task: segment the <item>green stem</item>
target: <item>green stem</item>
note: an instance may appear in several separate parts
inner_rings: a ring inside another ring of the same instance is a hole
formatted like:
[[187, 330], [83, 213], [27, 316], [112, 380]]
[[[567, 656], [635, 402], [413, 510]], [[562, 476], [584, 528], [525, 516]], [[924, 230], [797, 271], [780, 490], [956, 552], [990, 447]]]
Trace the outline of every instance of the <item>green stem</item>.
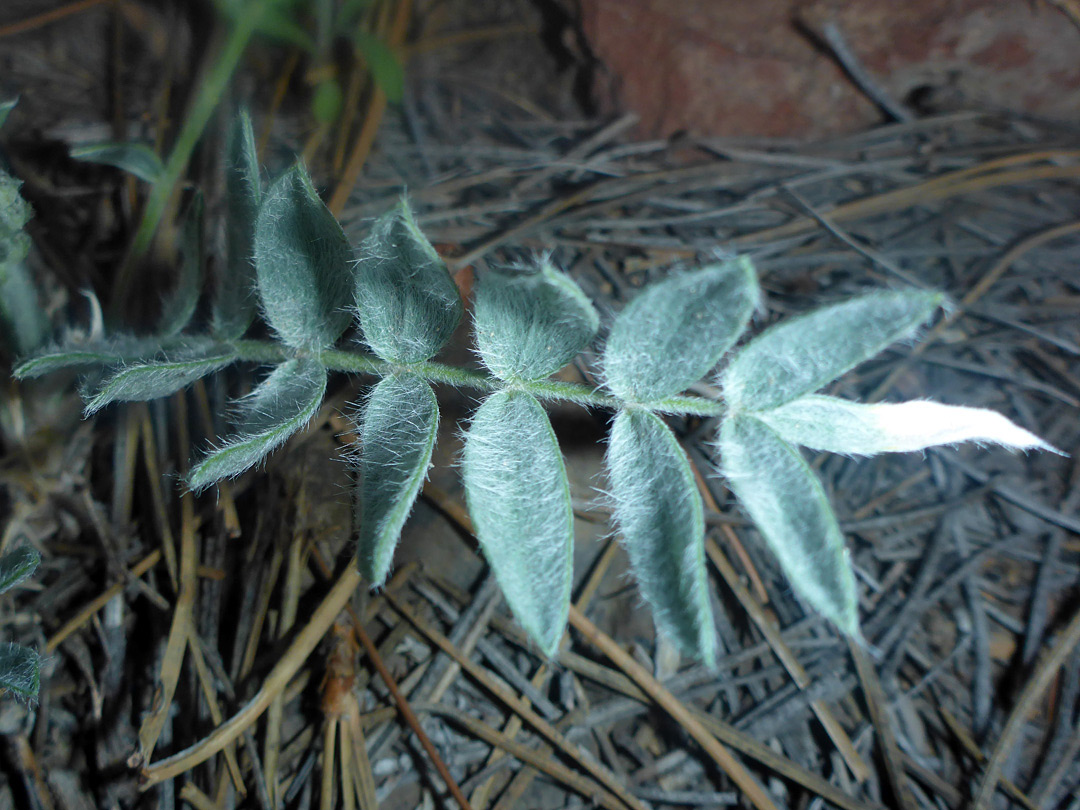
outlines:
[[[569, 401], [583, 406], [610, 409], [617, 409], [627, 404], [613, 396], [583, 384], [548, 379], [536, 381], [517, 381], [508, 384], [485, 373], [431, 361], [407, 365], [407, 370], [429, 381], [488, 393], [509, 387], [528, 392], [540, 399], [551, 401]], [[364, 353], [332, 349], [319, 352], [319, 360], [327, 368], [333, 371], [384, 376], [396, 370], [394, 364]], [[724, 412], [722, 403], [701, 397], [678, 395], [641, 406], [654, 411], [670, 414], [705, 416], [719, 416]], [[234, 344], [238, 359], [258, 363], [275, 363], [285, 361], [290, 355], [287, 349], [274, 342], [254, 340], [241, 340]]]
[[248, 8], [236, 16], [236, 23], [215, 63], [210, 68], [186, 116], [161, 175], [154, 184], [144, 207], [141, 220], [118, 276], [111, 309], [114, 315], [123, 310], [134, 268], [149, 250], [171, 196], [184, 171], [195, 148], [203, 133], [268, 5], [270, 0], [252, 0]]
[[233, 344], [238, 359], [259, 364], [269, 364], [282, 362], [290, 358], [282, 345], [270, 341], [252, 340], [236, 340]]

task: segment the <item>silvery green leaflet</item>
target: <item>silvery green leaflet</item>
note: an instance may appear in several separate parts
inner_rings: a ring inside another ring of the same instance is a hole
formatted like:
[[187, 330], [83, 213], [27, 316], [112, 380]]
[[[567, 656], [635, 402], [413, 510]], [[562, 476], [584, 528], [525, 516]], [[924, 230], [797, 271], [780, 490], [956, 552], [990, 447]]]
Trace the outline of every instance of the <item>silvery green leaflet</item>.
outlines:
[[[114, 401], [160, 397], [238, 361], [271, 366], [264, 379], [238, 406], [235, 429], [195, 462], [186, 484], [197, 491], [251, 469], [312, 420], [323, 404], [329, 372], [360, 373], [379, 380], [356, 408], [357, 564], [372, 588], [382, 585], [391, 569], [394, 551], [430, 465], [440, 417], [432, 382], [481, 391], [483, 399], [465, 432], [461, 471], [476, 537], [517, 619], [547, 655], [555, 654], [566, 625], [571, 590], [574, 531], [570, 492], [559, 444], [542, 402], [561, 399], [614, 412], [606, 466], [616, 528], [658, 627], [684, 652], [712, 664], [717, 643], [704, 556], [704, 510], [694, 469], [663, 414], [717, 417], [715, 474], [723, 475], [799, 595], [845, 634], [858, 636], [858, 594], [841, 531], [821, 483], [805, 459], [801, 447], [864, 455], [973, 441], [1021, 449], [1054, 449], [997, 413], [926, 402], [865, 405], [816, 393], [849, 370], [898, 341], [911, 341], [946, 301], [941, 294], [914, 289], [873, 292], [781, 323], [748, 340], [745, 333], [762, 300], [756, 272], [745, 257], [674, 271], [629, 302], [609, 326], [600, 362], [598, 389], [549, 378], [596, 340], [601, 320], [580, 287], [548, 261], [480, 274], [472, 307], [473, 340], [484, 371], [449, 366], [433, 360], [457, 330], [466, 308], [447, 268], [417, 225], [407, 201], [375, 222], [355, 251], [299, 164], [264, 187], [254, 156], [249, 119], [242, 115], [228, 140], [229, 255], [208, 334], [191, 335], [170, 327], [153, 340], [119, 335], [99, 344], [58, 346], [25, 359], [15, 373], [28, 378], [67, 366], [106, 365], [109, 372], [87, 393], [89, 413]], [[259, 341], [243, 339], [255, 303], [275, 338]], [[684, 393], [702, 379], [717, 383], [722, 398], [713, 400]], [[350, 324], [368, 351], [351, 349]]]

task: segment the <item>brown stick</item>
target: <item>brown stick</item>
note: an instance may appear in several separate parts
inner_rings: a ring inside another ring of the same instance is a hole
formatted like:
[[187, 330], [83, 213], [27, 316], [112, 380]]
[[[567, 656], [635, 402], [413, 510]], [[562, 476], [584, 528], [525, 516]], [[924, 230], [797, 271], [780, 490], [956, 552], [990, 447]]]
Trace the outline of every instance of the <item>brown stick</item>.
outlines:
[[758, 810], [777, 810], [776, 805], [757, 781], [734, 755], [712, 735], [682, 703], [639, 664], [612, 639], [601, 631], [572, 605], [570, 611], [570, 623], [640, 687], [655, 702], [672, 716], [732, 780]]
[[[803, 691], [811, 686], [811, 680], [793, 652], [784, 641], [778, 627], [774, 625], [763, 609], [740, 581], [737, 574], [715, 541], [706, 538], [706, 554], [764, 637], [776, 656], [797, 686]], [[855, 748], [849, 736], [823, 700], [818, 699], [811, 702], [811, 708], [847, 765], [857, 782], [862, 783], [869, 778], [870, 770]], [[729, 537], [735, 536], [731, 527], [726, 525], [722, 528]]]
[[876, 732], [887, 781], [900, 810], [916, 810], [917, 806], [908, 786], [904, 771], [902, 756], [891, 725], [884, 693], [877, 675], [865, 651], [856, 640], [848, 638], [849, 649], [856, 666], [857, 673], [864, 695], [872, 724]]
[[[349, 611], [357, 637], [376, 670], [390, 692], [403, 719], [416, 736], [456, 802], [464, 810], [471, 810], [469, 803], [428, 736], [424, 731], [415, 713], [379, 654], [378, 649], [363, 628], [360, 618], [350, 606]], [[322, 556], [316, 547], [313, 551], [313, 558], [325, 576], [329, 577], [331, 572]]]
[[74, 15], [114, 0], [78, 0], [64, 6], [15, 22], [0, 27], [0, 38], [20, 34], [52, 23], [66, 17]]
[[360, 584], [361, 578], [355, 566], [349, 565], [320, 604], [306, 626], [295, 638], [254, 697], [231, 718], [198, 743], [156, 763], [143, 771], [140, 789], [145, 790], [157, 783], [173, 777], [201, 763], [238, 738], [267, 708], [277, 693], [284, 689], [303, 663], [313, 651]]
[[1077, 611], [1056, 644], [1038, 666], [1017, 701], [988, 762], [985, 774], [973, 804], [974, 810], [986, 810], [991, 807], [993, 797], [997, 787], [1006, 758], [1012, 751], [1017, 738], [1029, 716], [1067, 658], [1080, 643], [1080, 611]]
[[123, 591], [129, 581], [140, 577], [156, 565], [162, 558], [162, 549], [155, 549], [142, 560], [130, 569], [125, 579], [112, 585], [85, 606], [71, 619], [67, 622], [51, 637], [47, 641], [44, 648], [46, 654], [51, 654], [58, 648], [60, 644], [76, 631], [112, 599]]
[[373, 665], [386, 685], [397, 705], [403, 719], [415, 734], [459, 807], [463, 810], [472, 810], [469, 802], [455, 781], [429, 738], [423, 730], [417, 717], [395, 680], [383, 662], [374, 643], [358, 623], [355, 630], [360, 641]]
[[[387, 98], [382, 89], [373, 83], [372, 91], [363, 124], [338, 184], [327, 204], [330, 211], [337, 217], [341, 214], [356, 183], [370, 151], [387, 105]], [[390, 24], [387, 40], [390, 47], [400, 47], [404, 39], [411, 14], [411, 0], [398, 0], [395, 9], [396, 13]]]
[[586, 757], [553, 726], [542, 718], [514, 693], [494, 680], [480, 667], [461, 653], [452, 642], [427, 623], [400, 599], [388, 591], [383, 594], [391, 606], [407, 619], [424, 635], [457, 662], [462, 669], [514, 712], [519, 715], [542, 736], [578, 764], [602, 786], [616, 796], [627, 806], [636, 810], [644, 810], [644, 805], [620, 781], [616, 776], [597, 762]]
[[997, 260], [982, 277], [964, 296], [957, 307], [932, 328], [910, 351], [907, 356], [874, 390], [868, 397], [868, 401], [875, 401], [881, 398], [904, 372], [911, 360], [923, 353], [970, 307], [988, 292], [993, 285], [1011, 268], [1014, 263], [1028, 252], [1056, 239], [1080, 231], [1080, 221], [1074, 221], [1046, 229], [1024, 239], [1017, 243]]

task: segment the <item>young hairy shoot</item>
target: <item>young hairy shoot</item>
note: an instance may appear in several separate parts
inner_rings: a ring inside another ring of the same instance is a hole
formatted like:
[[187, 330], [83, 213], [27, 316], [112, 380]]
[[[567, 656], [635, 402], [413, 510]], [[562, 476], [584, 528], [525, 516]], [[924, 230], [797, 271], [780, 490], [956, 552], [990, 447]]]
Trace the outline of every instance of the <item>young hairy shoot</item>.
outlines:
[[[545, 257], [525, 266], [479, 273], [472, 307], [475, 348], [486, 371], [445, 365], [435, 359], [460, 324], [464, 308], [457, 287], [405, 202], [372, 224], [356, 255], [300, 165], [288, 170], [263, 191], [249, 119], [242, 115], [230, 134], [227, 159], [228, 247], [207, 336], [180, 333], [194, 308], [188, 291], [165, 328], [152, 338], [117, 337], [91, 344], [52, 347], [22, 361], [15, 374], [29, 378], [67, 367], [103, 365], [112, 371], [88, 395], [88, 415], [113, 402], [165, 396], [236, 361], [272, 365], [269, 375], [239, 404], [235, 432], [194, 465], [186, 483], [196, 491], [246, 471], [307, 425], [322, 406], [330, 370], [377, 378], [356, 419], [359, 445], [349, 451], [356, 470], [357, 565], [372, 588], [383, 584], [392, 566], [394, 550], [429, 469], [440, 413], [432, 383], [469, 389], [485, 396], [466, 429], [460, 470], [477, 538], [517, 620], [547, 655], [554, 655], [566, 626], [572, 579], [574, 530], [570, 491], [558, 441], [541, 401], [569, 402], [615, 412], [606, 459], [614, 522], [659, 630], [687, 654], [712, 664], [717, 647], [705, 565], [703, 504], [689, 459], [662, 414], [717, 418], [716, 465], [798, 594], [844, 634], [858, 637], [858, 594], [842, 532], [821, 484], [800, 447], [857, 455], [906, 451], [970, 441], [1023, 449], [1054, 450], [1034, 434], [991, 411], [922, 401], [868, 405], [814, 393], [897, 341], [910, 341], [946, 300], [940, 293], [912, 289], [874, 292], [774, 325], [736, 350], [717, 378], [720, 400], [686, 395], [735, 347], [762, 301], [754, 268], [746, 257], [675, 272], [640, 292], [614, 319], [601, 354], [603, 390], [550, 378], [594, 342], [600, 323], [595, 308], [577, 285]], [[256, 301], [270, 328], [274, 341], [243, 340]], [[338, 345], [352, 322], [373, 354]], [[191, 223], [189, 244], [202, 245], [197, 223]], [[193, 266], [176, 290], [190, 289]]]

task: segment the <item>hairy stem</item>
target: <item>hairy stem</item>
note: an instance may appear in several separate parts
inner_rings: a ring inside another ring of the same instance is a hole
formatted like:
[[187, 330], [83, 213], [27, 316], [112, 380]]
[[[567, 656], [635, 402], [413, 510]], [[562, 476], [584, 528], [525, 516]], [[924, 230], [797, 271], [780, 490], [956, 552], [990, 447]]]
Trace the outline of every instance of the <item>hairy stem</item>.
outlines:
[[[408, 370], [432, 382], [489, 393], [509, 387], [525, 391], [542, 400], [553, 401], [568, 401], [587, 407], [618, 409], [628, 404], [618, 398], [583, 384], [549, 379], [537, 381], [518, 381], [506, 383], [484, 372], [428, 361], [409, 365]], [[393, 364], [365, 353], [333, 349], [320, 352], [317, 359], [330, 371], [386, 376], [396, 368]], [[723, 413], [723, 403], [701, 397], [679, 395], [648, 404], [649, 410], [678, 415], [717, 416]], [[276, 363], [295, 356], [281, 345], [270, 341], [242, 340], [233, 344], [240, 360], [261, 363]]]

